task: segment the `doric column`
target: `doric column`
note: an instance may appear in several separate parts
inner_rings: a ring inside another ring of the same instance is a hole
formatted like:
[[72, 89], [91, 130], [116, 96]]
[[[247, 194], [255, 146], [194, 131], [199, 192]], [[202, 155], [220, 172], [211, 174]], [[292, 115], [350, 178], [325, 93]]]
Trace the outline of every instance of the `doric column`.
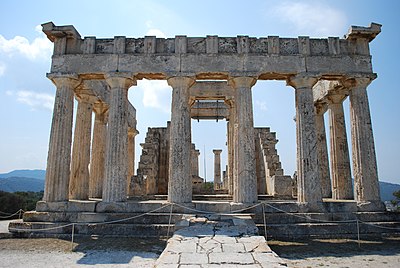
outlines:
[[168, 202], [181, 203], [191, 202], [192, 198], [191, 158], [191, 122], [189, 100], [189, 89], [196, 81], [190, 77], [173, 77], [168, 79], [168, 84], [173, 88], [172, 95], [171, 115], [170, 136], [169, 167], [168, 198]]
[[350, 94], [350, 111], [352, 142], [353, 174], [354, 178], [355, 197], [356, 201], [363, 202], [380, 202], [380, 193], [377, 169], [374, 141], [368, 98], [366, 89], [372, 79], [367, 77], [365, 78], [354, 78], [355, 83], [351, 89]]
[[342, 199], [353, 199], [352, 180], [351, 182], [350, 162], [346, 130], [344, 112], [342, 102], [345, 96], [339, 95], [332, 95], [328, 97], [330, 101], [329, 106], [330, 134], [330, 145], [332, 189], [332, 198], [337, 200]]
[[131, 179], [134, 175], [135, 165], [135, 138], [138, 133], [137, 129], [129, 128], [128, 133], [128, 166], [127, 185], [127, 193], [129, 194], [130, 185]]
[[71, 74], [48, 74], [47, 76], [57, 87], [54, 106], [48, 153], [46, 173], [45, 187], [43, 200], [49, 202], [68, 201], [71, 154], [72, 125], [73, 117], [73, 102], [74, 90], [80, 83], [77, 75]]
[[199, 159], [200, 151], [195, 149], [192, 150], [191, 164], [192, 168], [191, 167], [192, 172], [192, 176], [198, 177], [199, 175]]
[[70, 176], [69, 193], [69, 198], [77, 200], [87, 200], [89, 196], [89, 172], [90, 154], [91, 138], [92, 116], [93, 104], [91, 103], [90, 96], [82, 95], [78, 99], [78, 104], [76, 116], [72, 154], [71, 172]]
[[221, 156], [222, 150], [218, 149], [214, 149], [216, 150], [213, 150], [214, 156], [214, 189], [220, 189], [221, 187]]
[[234, 159], [234, 147], [233, 143], [234, 125], [234, 121], [233, 117], [234, 117], [232, 110], [234, 109], [231, 106], [230, 111], [230, 118], [227, 126], [228, 138], [228, 177], [228, 181], [226, 186], [228, 190], [228, 195], [233, 195], [233, 186], [234, 184], [233, 179]]
[[106, 81], [110, 87], [110, 101], [108, 127], [106, 143], [105, 180], [103, 186], [103, 201], [108, 202], [117, 202], [126, 200], [127, 185], [126, 184], [128, 168], [128, 130], [127, 115], [128, 103], [127, 94], [129, 87], [136, 84], [136, 82], [129, 73], [119, 72], [105, 74]]
[[332, 189], [330, 177], [329, 164], [329, 160], [327, 146], [325, 125], [324, 118], [325, 107], [321, 104], [316, 104], [316, 121], [315, 119], [316, 125], [317, 140], [318, 160], [318, 164], [320, 177], [321, 181], [321, 185], [322, 197], [325, 198], [332, 197]]
[[95, 120], [94, 124], [92, 145], [91, 160], [90, 169], [89, 192], [89, 197], [96, 198], [102, 198], [102, 193], [105, 174], [105, 159], [106, 143], [107, 131], [108, 111], [108, 107], [103, 103], [95, 103], [94, 106], [95, 116]]
[[317, 81], [317, 78], [304, 75], [298, 75], [288, 80], [289, 85], [295, 88], [296, 121], [297, 150], [298, 202], [304, 202], [311, 203], [322, 202], [321, 181], [320, 183], [317, 155], [317, 148], [316, 129], [315, 114], [313, 102], [313, 93], [312, 88]]
[[235, 148], [235, 161], [234, 180], [237, 184], [235, 186], [233, 200], [234, 202], [243, 203], [252, 203], [257, 202], [257, 181], [255, 167], [255, 144], [253, 119], [252, 96], [251, 87], [256, 83], [256, 79], [251, 77], [235, 77], [230, 80], [231, 84], [235, 91], [235, 130], [234, 137], [236, 145]]

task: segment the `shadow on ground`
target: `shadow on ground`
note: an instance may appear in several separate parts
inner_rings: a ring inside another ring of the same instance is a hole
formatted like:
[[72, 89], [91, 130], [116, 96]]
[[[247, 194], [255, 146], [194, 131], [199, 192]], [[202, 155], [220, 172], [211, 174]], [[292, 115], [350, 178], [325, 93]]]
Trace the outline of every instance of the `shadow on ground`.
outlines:
[[165, 247], [166, 243], [166, 239], [152, 238], [130, 238], [93, 236], [91, 237], [80, 237], [76, 239], [75, 238], [73, 251], [85, 253], [84, 256], [76, 263], [92, 265], [98, 264], [126, 264], [131, 262], [135, 259], [157, 259]]
[[272, 240], [268, 241], [268, 245], [281, 257], [291, 260], [299, 260], [307, 258], [320, 257], [350, 257], [360, 255], [381, 255], [383, 256], [400, 254], [400, 237], [389, 237], [387, 238], [360, 240], [360, 245], [357, 240], [343, 239], [316, 239], [292, 241], [284, 241]]

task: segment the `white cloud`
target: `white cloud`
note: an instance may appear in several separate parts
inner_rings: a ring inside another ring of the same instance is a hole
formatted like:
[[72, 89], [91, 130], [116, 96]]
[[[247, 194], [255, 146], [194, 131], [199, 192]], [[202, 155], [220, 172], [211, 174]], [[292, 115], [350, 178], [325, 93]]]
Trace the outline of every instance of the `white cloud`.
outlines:
[[166, 38], [166, 36], [161, 30], [157, 29], [149, 29], [146, 34], [146, 36], [155, 36], [159, 38]]
[[339, 36], [343, 35], [347, 24], [347, 18], [345, 13], [326, 4], [316, 1], [305, 2], [293, 1], [285, 1], [278, 4], [276, 7], [272, 8], [272, 15], [278, 19], [289, 24], [293, 25], [300, 35], [308, 34], [306, 35], [327, 36]]
[[0, 76], [3, 76], [5, 72], [6, 68], [6, 65], [4, 63], [0, 62]]
[[27, 105], [32, 107], [32, 109], [41, 108], [52, 110], [53, 108], [54, 100], [54, 96], [44, 93], [39, 93], [31, 91], [19, 91], [16, 93], [17, 101], [19, 102]]
[[170, 113], [170, 105], [171, 93], [172, 89], [168, 86], [167, 82], [163, 80], [161, 81], [152, 81], [144, 79], [138, 83], [138, 87], [143, 90], [143, 105], [146, 107], [150, 107], [159, 109], [166, 113]]
[[[49, 60], [51, 56], [52, 52], [52, 44], [46, 37], [43, 33], [40, 33], [40, 36], [35, 38], [30, 44], [29, 40], [27, 38], [20, 36], [16, 36], [13, 38], [8, 40], [1, 35], [0, 36], [0, 53], [4, 53], [11, 57], [16, 54], [19, 54], [24, 56], [31, 60], [42, 59]], [[36, 26], [35, 30], [38, 31], [40, 26]]]

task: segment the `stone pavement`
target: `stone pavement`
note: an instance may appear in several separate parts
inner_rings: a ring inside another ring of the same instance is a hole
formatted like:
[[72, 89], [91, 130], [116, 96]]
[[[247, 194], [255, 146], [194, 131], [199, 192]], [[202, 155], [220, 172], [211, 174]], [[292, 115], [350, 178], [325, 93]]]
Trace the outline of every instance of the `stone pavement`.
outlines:
[[207, 217], [193, 218], [186, 219], [182, 222], [177, 224], [177, 226], [188, 225], [174, 233], [173, 238], [169, 238], [167, 246], [157, 261], [155, 267], [160, 268], [212, 268], [217, 267], [236, 268], [263, 268], [286, 267], [285, 262], [274, 253], [269, 247], [264, 237], [257, 235], [258, 230], [250, 216], [240, 218], [229, 216], [211, 216]]

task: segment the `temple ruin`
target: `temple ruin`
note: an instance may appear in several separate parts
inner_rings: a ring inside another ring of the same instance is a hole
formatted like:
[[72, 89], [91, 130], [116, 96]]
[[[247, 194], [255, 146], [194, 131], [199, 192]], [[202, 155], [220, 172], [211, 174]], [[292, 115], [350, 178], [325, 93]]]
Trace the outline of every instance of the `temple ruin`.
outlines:
[[[318, 39], [305, 36], [290, 38], [271, 36], [257, 38], [248, 36], [222, 37], [217, 36], [161, 38], [149, 36], [134, 39], [119, 35], [111, 38], [82, 37], [73, 26], [57, 26], [50, 22], [42, 25], [43, 31], [54, 44], [51, 70], [46, 76], [57, 86], [50, 137], [44, 198], [37, 206], [37, 213], [54, 211], [119, 212], [147, 211], [136, 198], [146, 196], [165, 195], [163, 202], [220, 210], [227, 208], [242, 207], [259, 202], [259, 194], [290, 201], [302, 211], [322, 212], [335, 210], [339, 206], [347, 211], [380, 211], [383, 207], [380, 198], [374, 142], [367, 92], [368, 85], [377, 77], [372, 68], [369, 44], [381, 31], [381, 25], [373, 23], [368, 27], [352, 26], [344, 38], [332, 37]], [[283, 80], [294, 89], [296, 117], [297, 169], [295, 178], [284, 174], [276, 148], [277, 138], [269, 127], [254, 128], [253, 118], [252, 88], [260, 80]], [[224, 190], [230, 199], [218, 207], [193, 201], [193, 181], [201, 182], [198, 169], [199, 152], [191, 140], [191, 119], [225, 119], [227, 123], [227, 169], [222, 171], [219, 148], [215, 148], [214, 190]], [[166, 80], [172, 91], [171, 118], [165, 127], [149, 128], [141, 150], [139, 166], [135, 168], [136, 122], [146, 118], [136, 118], [136, 110], [128, 100], [127, 95], [141, 79]], [[348, 97], [350, 105], [351, 143], [352, 153], [350, 157], [342, 102]], [[325, 112], [329, 112], [330, 140], [327, 140], [324, 118]], [[74, 133], [72, 129], [74, 97], [78, 102]], [[353, 168], [354, 186], [352, 182], [350, 160]], [[93, 130], [91, 121], [93, 112], [95, 117]]]

